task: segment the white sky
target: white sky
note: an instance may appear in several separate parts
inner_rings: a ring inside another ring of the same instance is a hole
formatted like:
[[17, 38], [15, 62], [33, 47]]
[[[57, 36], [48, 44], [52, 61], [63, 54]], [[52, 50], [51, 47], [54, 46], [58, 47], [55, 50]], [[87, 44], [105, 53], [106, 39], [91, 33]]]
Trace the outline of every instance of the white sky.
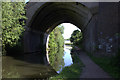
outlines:
[[28, 2], [30, 0], [25, 0], [25, 2]]
[[82, 31], [74, 25], [70, 23], [62, 23], [61, 25], [65, 26], [64, 27], [64, 34], [63, 35], [64, 39], [66, 39], [70, 38], [72, 33], [73, 33], [73, 31], [78, 29], [78, 30]]

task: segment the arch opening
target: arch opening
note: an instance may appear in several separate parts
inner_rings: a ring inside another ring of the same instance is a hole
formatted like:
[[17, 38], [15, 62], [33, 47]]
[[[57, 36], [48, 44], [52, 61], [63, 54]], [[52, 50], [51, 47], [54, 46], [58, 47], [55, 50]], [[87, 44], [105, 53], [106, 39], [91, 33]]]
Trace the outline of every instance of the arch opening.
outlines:
[[81, 44], [81, 41], [83, 37], [82, 38], [82, 33], [80, 29], [76, 26], [70, 23], [62, 23], [60, 24], [54, 28], [50, 34], [49, 34], [46, 45], [47, 47], [46, 51], [47, 53], [46, 52], [47, 59], [49, 63], [57, 73], [60, 73], [64, 67], [72, 65], [74, 63], [74, 59], [73, 61], [74, 58], [72, 58], [73, 53], [71, 51], [73, 50], [72, 47], [75, 46], [77, 47], [74, 47], [80, 50], [81, 50], [83, 49], [79, 49], [81, 48], [76, 46], [81, 46], [82, 42]]
[[[30, 18], [28, 18], [27, 23], [28, 28], [29, 28], [27, 32], [26, 30], [26, 36], [29, 36], [25, 38], [29, 39], [30, 40], [25, 43], [25, 52], [31, 52], [40, 51], [40, 52], [44, 58], [43, 58], [45, 63], [47, 62], [46, 53], [46, 46], [47, 38], [51, 31], [58, 25], [62, 23], [71, 23], [78, 27], [83, 32], [83, 36], [87, 25], [91, 19], [92, 15], [89, 9], [85, 6], [83, 6], [80, 2], [77, 6], [75, 2], [65, 3], [61, 2], [59, 3], [55, 2], [53, 3], [36, 3], [36, 5], [39, 5], [34, 13], [34, 15]], [[29, 14], [28, 12], [28, 15], [30, 15], [33, 13]], [[36, 41], [33, 41], [33, 37], [34, 39]], [[29, 13], [29, 8], [28, 11]], [[35, 45], [32, 45], [33, 44]]]

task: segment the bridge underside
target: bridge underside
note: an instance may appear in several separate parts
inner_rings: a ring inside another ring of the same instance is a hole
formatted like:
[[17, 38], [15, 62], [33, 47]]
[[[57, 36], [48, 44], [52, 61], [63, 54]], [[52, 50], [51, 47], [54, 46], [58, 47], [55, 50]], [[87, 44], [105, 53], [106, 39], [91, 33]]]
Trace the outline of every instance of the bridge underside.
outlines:
[[[117, 42], [113, 41], [116, 39], [114, 37], [118, 31], [118, 17], [120, 17], [119, 14], [118, 16], [120, 9], [118, 12], [119, 7], [118, 3], [74, 3], [76, 2], [70, 3], [61, 3], [63, 2], [56, 3], [58, 2], [52, 3], [44, 3], [36, 2], [38, 3], [31, 2], [30, 1], [26, 7], [27, 11], [26, 12], [28, 20], [27, 20], [25, 36], [24, 40], [25, 52], [34, 52], [38, 51], [41, 56], [42, 54], [43, 59], [45, 63], [47, 62], [46, 55], [46, 46], [47, 38], [50, 32], [58, 25], [65, 22], [67, 23], [71, 23], [75, 25], [79, 28], [80, 28], [83, 33], [84, 39], [84, 43], [83, 41], [84, 48], [87, 52], [91, 52], [92, 53], [96, 52], [96, 49], [98, 49], [102, 51], [107, 52], [107, 48], [109, 47], [105, 46], [109, 43], [111, 44], [109, 45], [113, 45], [113, 48], [109, 48], [111, 49], [111, 54], [115, 53], [118, 45], [117, 46]], [[112, 37], [113, 42], [108, 42]], [[102, 39], [103, 40], [105, 44], [101, 43]], [[110, 8], [112, 9], [109, 9]]]

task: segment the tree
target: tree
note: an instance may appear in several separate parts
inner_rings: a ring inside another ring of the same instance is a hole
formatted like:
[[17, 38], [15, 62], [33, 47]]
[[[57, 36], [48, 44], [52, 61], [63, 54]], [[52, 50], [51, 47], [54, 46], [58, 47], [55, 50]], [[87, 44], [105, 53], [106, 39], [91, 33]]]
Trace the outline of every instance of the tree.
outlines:
[[55, 38], [54, 30], [50, 33], [49, 40], [49, 44], [48, 45], [50, 49], [56, 51], [57, 45]]
[[58, 65], [62, 64], [60, 65], [64, 65], [64, 58], [63, 60], [64, 52], [64, 39], [62, 34], [64, 33], [64, 27], [60, 25], [58, 26], [50, 33], [49, 40], [49, 44], [48, 45], [50, 49], [49, 53], [49, 57], [50, 63], [53, 67], [55, 70], [58, 70], [62, 68]]
[[48, 44], [50, 49], [54, 49], [54, 47], [58, 48], [59, 47], [63, 47], [64, 45], [64, 39], [62, 34], [64, 33], [64, 27], [60, 25], [58, 26], [50, 33], [49, 40], [49, 44]]
[[24, 30], [24, 26], [23, 28], [24, 23], [24, 19], [26, 19], [25, 14], [24, 16], [25, 12], [25, 8], [24, 10], [25, 5], [24, 2], [3, 2], [2, 5], [2, 39], [3, 53], [5, 53], [5, 47], [6, 45], [10, 45], [12, 47], [17, 44], [18, 41], [20, 37], [19, 37], [22, 33]]
[[64, 35], [64, 26], [63, 25], [59, 25], [58, 27], [62, 35], [63, 33]]
[[74, 45], [77, 45], [81, 42], [83, 37], [82, 38], [82, 33], [78, 30], [74, 30], [76, 31], [73, 31], [72, 35], [71, 33], [70, 41], [73, 42]]

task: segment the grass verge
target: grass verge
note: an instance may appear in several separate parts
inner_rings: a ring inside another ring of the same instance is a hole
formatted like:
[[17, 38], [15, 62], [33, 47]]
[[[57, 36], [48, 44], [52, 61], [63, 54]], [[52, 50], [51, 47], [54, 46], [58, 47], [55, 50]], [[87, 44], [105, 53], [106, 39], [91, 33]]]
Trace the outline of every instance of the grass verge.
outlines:
[[71, 80], [79, 78], [82, 71], [82, 67], [84, 67], [83, 63], [82, 63], [77, 55], [72, 55], [73, 60], [73, 64], [70, 66], [66, 66], [68, 67], [63, 68], [62, 72], [59, 72], [61, 73], [55, 76], [50, 78], [50, 80], [57, 80], [55, 79], [60, 80]]
[[120, 74], [119, 70], [120, 70], [118, 66], [114, 64], [117, 62], [115, 61], [116, 59], [112, 57], [113, 58], [105, 57], [96, 57], [89, 54], [88, 54], [93, 61], [97, 64], [105, 71], [112, 77], [115, 78], [120, 78]]

